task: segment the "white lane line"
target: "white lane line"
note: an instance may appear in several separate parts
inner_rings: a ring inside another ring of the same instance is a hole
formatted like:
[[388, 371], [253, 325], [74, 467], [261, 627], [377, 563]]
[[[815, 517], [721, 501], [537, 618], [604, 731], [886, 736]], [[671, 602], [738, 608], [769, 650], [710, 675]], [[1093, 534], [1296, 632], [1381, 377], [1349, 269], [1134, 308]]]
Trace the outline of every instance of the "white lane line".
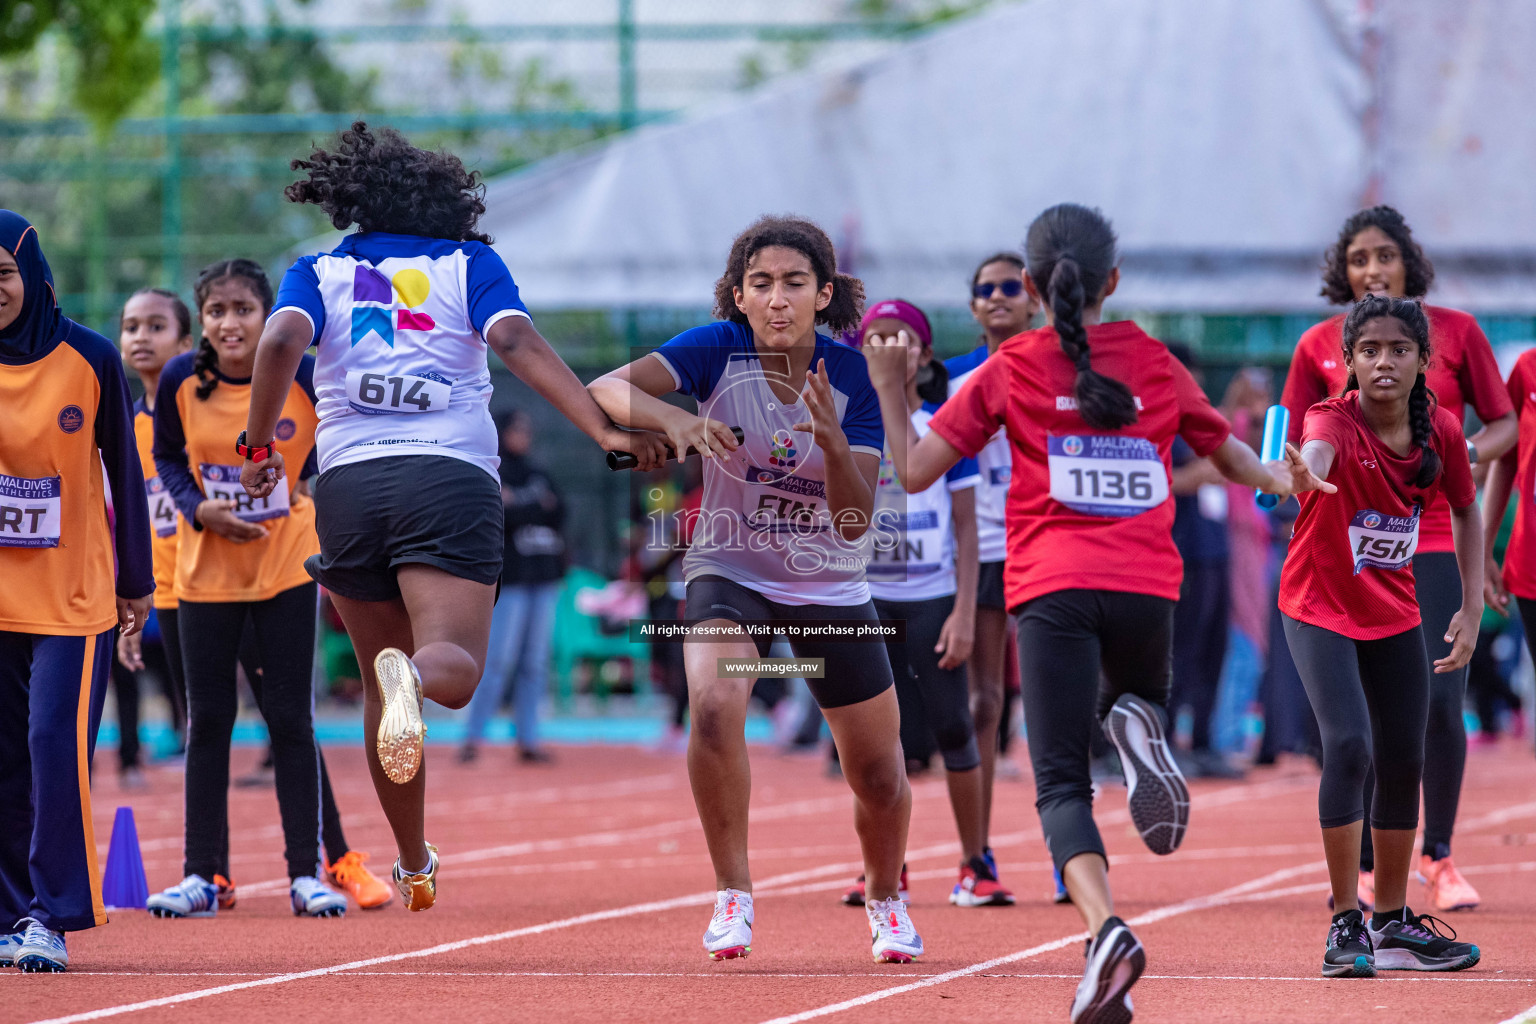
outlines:
[[1536, 1005], [1535, 1005], [1503, 1021], [1498, 1024], [1531, 1024], [1531, 1022], [1536, 1022]]
[[[891, 987], [798, 1013], [774, 1018], [763, 1024], [794, 1024], [838, 1013], [899, 995], [985, 972], [1004, 965], [1032, 958], [1089, 939], [1088, 933], [1083, 931], [1013, 953], [910, 983]], [[1320, 861], [1281, 870], [1214, 894], [1159, 908], [1131, 919], [1127, 924], [1137, 926], [1238, 901], [1242, 897], [1255, 900], [1293, 894], [1297, 887], [1266, 891], [1265, 887], [1296, 876], [1321, 870], [1325, 865]]]

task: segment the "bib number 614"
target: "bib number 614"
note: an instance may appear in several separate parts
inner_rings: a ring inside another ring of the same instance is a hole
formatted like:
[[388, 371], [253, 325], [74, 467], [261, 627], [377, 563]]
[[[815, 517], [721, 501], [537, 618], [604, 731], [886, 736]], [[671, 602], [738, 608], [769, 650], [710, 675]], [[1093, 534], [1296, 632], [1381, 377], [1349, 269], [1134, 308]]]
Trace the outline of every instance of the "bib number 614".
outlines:
[[387, 413], [417, 413], [443, 410], [448, 407], [451, 395], [451, 384], [416, 375], [390, 375], [355, 371], [347, 373], [346, 384], [349, 402], [364, 411]]

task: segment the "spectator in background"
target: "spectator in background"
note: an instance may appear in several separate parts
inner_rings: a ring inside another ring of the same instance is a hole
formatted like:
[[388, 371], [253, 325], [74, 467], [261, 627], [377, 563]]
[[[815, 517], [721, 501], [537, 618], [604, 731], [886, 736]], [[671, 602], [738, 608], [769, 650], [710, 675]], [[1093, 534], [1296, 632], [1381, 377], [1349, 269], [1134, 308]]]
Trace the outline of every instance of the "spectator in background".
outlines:
[[[1213, 749], [1228, 754], [1246, 749], [1245, 718], [1255, 700], [1268, 649], [1268, 618], [1271, 605], [1271, 517], [1255, 503], [1250, 489], [1227, 484], [1227, 528], [1230, 573], [1229, 648], [1219, 694], [1212, 741]], [[1261, 445], [1265, 412], [1273, 400], [1273, 378], [1269, 369], [1249, 367], [1239, 370], [1229, 384], [1220, 409], [1233, 425], [1233, 434], [1258, 451]]]
[[514, 724], [519, 759], [528, 764], [550, 761], [550, 754], [538, 744], [538, 709], [546, 690], [550, 649], [561, 580], [566, 570], [566, 547], [560, 531], [566, 508], [551, 479], [527, 458], [533, 443], [532, 425], [526, 414], [513, 410], [496, 418], [501, 441], [500, 472], [505, 528], [504, 563], [500, 595], [494, 607], [484, 675], [469, 706], [465, 740], [459, 758], [462, 763], [474, 761], [488, 721], [502, 701], [508, 679], [514, 679]]
[[[1226, 652], [1230, 598], [1226, 482], [1207, 460], [1199, 459], [1182, 438], [1174, 437], [1172, 453], [1172, 486], [1176, 510], [1172, 536], [1185, 565], [1181, 595], [1174, 612], [1172, 689], [1168, 711], [1173, 722], [1186, 706], [1191, 714], [1189, 753], [1174, 752], [1186, 777], [1236, 778], [1241, 776], [1211, 745], [1211, 727]], [[1171, 341], [1167, 347], [1203, 384], [1200, 366], [1187, 345]]]

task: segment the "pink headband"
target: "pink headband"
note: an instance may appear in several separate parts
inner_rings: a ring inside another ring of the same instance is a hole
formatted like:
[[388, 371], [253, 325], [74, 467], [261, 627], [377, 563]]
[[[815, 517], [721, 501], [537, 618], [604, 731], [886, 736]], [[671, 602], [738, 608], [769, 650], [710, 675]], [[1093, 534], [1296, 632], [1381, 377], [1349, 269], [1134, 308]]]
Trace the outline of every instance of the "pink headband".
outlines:
[[862, 347], [864, 336], [870, 324], [877, 319], [896, 319], [907, 325], [917, 337], [924, 349], [931, 348], [932, 342], [931, 326], [925, 314], [916, 306], [904, 300], [892, 299], [876, 303], [868, 309], [860, 325], [857, 338], [854, 343], [855, 347]]

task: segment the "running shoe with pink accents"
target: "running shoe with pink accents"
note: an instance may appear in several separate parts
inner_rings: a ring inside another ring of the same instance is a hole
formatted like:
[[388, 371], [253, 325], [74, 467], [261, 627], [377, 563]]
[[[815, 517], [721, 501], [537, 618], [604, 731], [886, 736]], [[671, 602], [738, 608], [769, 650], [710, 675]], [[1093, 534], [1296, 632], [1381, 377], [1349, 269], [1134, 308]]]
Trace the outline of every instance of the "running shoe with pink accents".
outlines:
[[703, 945], [711, 959], [722, 960], [746, 957], [752, 950], [753, 898], [750, 893], [728, 888], [717, 892], [714, 913], [703, 938]]
[[1427, 888], [1429, 896], [1436, 910], [1443, 912], [1474, 909], [1480, 904], [1480, 895], [1461, 874], [1449, 855], [1437, 860], [1426, 854], [1420, 856], [1417, 877]]
[[885, 963], [910, 963], [924, 953], [923, 942], [912, 924], [905, 901], [899, 897], [885, 900], [870, 900], [865, 905], [871, 932], [871, 950], [875, 961]]
[[960, 867], [959, 879], [949, 897], [949, 903], [965, 907], [1006, 906], [1015, 904], [1015, 896], [998, 881], [990, 865], [981, 857], [974, 857]]

